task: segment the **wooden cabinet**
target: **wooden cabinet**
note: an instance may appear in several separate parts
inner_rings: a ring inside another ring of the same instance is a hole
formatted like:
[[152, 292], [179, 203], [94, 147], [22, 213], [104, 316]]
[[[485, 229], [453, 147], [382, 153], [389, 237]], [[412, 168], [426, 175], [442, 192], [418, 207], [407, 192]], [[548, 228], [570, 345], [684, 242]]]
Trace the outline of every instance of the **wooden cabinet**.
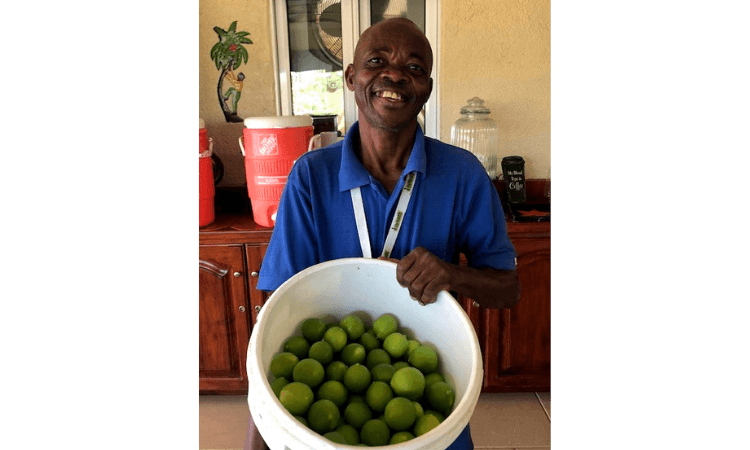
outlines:
[[257, 290], [258, 275], [263, 258], [268, 245], [246, 245], [245, 247], [247, 264], [250, 269], [248, 281], [249, 285], [252, 324], [256, 323], [258, 315], [263, 304], [267, 301], [269, 294], [263, 291]]
[[222, 245], [218, 246], [199, 246], [199, 325], [200, 329], [199, 346], [199, 385], [202, 392], [242, 392], [247, 390], [247, 377], [245, 363], [249, 332], [246, 274], [242, 245]]
[[198, 389], [200, 393], [237, 394], [247, 393], [247, 347], [258, 312], [266, 299], [266, 294], [256, 289], [261, 263], [266, 250], [269, 236], [261, 233], [261, 243], [234, 238], [221, 233], [221, 228], [212, 233], [210, 226], [207, 230], [199, 232], [198, 247]]
[[517, 268], [522, 290], [521, 300], [514, 308], [501, 310], [483, 309], [481, 316], [483, 330], [485, 375], [483, 390], [490, 392], [550, 391], [550, 365], [551, 361], [550, 344], [551, 331], [550, 298], [550, 238], [545, 237], [517, 235], [510, 237], [517, 251]]
[[467, 313], [476, 330], [482, 352], [485, 373], [483, 385], [483, 392], [526, 392], [550, 390], [551, 355], [550, 349], [551, 335], [551, 292], [550, 275], [551, 269], [549, 223], [543, 224], [509, 224], [509, 235], [517, 252], [517, 267], [522, 293], [519, 303], [514, 308], [499, 310], [480, 307], [469, 298], [460, 297], [459, 301]]

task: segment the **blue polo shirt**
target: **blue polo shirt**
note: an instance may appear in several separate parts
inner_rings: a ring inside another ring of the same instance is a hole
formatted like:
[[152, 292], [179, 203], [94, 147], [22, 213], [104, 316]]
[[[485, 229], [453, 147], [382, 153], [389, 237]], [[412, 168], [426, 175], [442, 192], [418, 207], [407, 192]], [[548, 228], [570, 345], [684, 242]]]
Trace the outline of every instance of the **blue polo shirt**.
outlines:
[[391, 194], [371, 175], [357, 158], [354, 151], [359, 141], [358, 122], [349, 129], [344, 140], [327, 147], [306, 153], [298, 159], [291, 171], [280, 201], [274, 230], [259, 275], [258, 290], [273, 291], [295, 274], [313, 265], [333, 259], [363, 256], [357, 230], [350, 189], [360, 186], [365, 211], [373, 258], [381, 254], [406, 174], [417, 171], [414, 190], [391, 256], [400, 259], [416, 247], [424, 247], [442, 259], [457, 264], [461, 253], [466, 255], [469, 266], [477, 268], [515, 269], [515, 252], [507, 234], [504, 215], [498, 194], [480, 162], [468, 151], [424, 136], [421, 128], [417, 127], [415, 142], [406, 166], [396, 186]]

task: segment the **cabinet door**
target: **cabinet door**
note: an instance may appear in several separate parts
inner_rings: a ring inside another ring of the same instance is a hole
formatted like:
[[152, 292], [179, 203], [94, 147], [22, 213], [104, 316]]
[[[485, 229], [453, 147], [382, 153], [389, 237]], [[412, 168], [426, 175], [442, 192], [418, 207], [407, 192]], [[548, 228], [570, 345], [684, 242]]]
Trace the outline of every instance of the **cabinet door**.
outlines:
[[517, 268], [522, 290], [522, 295], [518, 305], [510, 309], [499, 310], [482, 308], [482, 328], [484, 343], [485, 372], [484, 391], [499, 392], [548, 391], [550, 387], [550, 321], [550, 241], [548, 237], [511, 237], [517, 253]]
[[248, 279], [250, 294], [251, 316], [252, 326], [256, 323], [258, 314], [270, 295], [265, 292], [257, 289], [258, 277], [260, 268], [268, 245], [259, 244], [261, 245], [246, 245], [246, 255], [248, 270], [250, 276]]
[[203, 393], [247, 393], [246, 355], [249, 338], [248, 323], [248, 309], [245, 268], [242, 245], [211, 246], [203, 245], [199, 247], [199, 315], [200, 337], [199, 389]]

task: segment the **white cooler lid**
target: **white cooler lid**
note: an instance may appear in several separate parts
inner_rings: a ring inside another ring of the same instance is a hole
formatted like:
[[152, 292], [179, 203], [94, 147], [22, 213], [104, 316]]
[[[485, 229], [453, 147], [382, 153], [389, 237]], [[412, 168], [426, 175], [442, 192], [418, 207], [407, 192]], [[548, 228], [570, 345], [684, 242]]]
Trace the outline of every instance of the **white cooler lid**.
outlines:
[[246, 118], [244, 122], [245, 128], [257, 129], [280, 128], [291, 128], [313, 126], [313, 120], [311, 115], [297, 115], [295, 116], [282, 116], [256, 117]]

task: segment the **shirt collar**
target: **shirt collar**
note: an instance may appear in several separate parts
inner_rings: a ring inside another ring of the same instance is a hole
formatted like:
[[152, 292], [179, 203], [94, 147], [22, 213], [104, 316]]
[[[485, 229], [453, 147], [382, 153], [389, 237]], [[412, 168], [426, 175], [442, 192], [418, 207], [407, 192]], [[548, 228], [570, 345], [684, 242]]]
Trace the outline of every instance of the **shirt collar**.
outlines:
[[[359, 138], [359, 126], [357, 121], [350, 128], [343, 141], [341, 163], [339, 174], [339, 179], [340, 191], [342, 192], [371, 183], [371, 178], [369, 173], [356, 156], [354, 149], [355, 144]], [[423, 176], [426, 172], [426, 163], [425, 138], [421, 127], [417, 124], [415, 140], [411, 153], [404, 170], [402, 176], [414, 171], [421, 173]]]

